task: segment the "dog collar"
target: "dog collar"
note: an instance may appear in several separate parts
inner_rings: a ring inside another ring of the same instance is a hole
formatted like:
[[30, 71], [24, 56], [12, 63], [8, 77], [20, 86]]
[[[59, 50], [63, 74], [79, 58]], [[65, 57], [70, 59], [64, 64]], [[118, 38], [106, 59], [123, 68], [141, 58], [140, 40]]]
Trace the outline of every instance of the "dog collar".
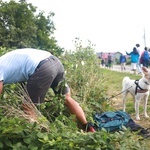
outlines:
[[137, 93], [144, 93], [148, 92], [148, 89], [144, 89], [140, 90], [141, 89], [138, 90], [137, 88]]
[[[135, 80], [136, 87], [135, 92], [135, 94], [140, 93], [145, 93], [149, 90], [148, 89], [144, 89], [140, 87], [138, 83], [139, 81], [140, 80]], [[143, 82], [148, 85], [150, 85], [146, 82]]]

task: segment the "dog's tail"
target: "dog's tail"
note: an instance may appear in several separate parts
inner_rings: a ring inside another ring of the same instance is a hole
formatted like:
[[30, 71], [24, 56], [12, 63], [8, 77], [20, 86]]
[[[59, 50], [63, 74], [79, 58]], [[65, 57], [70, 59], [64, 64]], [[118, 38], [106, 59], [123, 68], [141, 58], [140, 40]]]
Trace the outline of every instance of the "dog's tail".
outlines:
[[123, 85], [129, 80], [131, 79], [128, 77], [124, 77], [122, 82], [122, 86]]

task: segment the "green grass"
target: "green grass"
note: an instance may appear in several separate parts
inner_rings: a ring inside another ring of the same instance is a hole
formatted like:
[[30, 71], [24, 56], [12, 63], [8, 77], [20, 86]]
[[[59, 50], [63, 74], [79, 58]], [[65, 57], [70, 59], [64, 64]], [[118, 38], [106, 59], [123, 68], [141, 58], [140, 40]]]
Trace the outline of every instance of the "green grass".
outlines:
[[[107, 81], [108, 88], [107, 91], [107, 97], [109, 97], [114, 96], [116, 96], [114, 98], [110, 99], [110, 101], [114, 101], [117, 103], [119, 103], [119, 106], [120, 106], [121, 105], [119, 108], [118, 105], [114, 105], [113, 106], [113, 102], [110, 104], [112, 104], [111, 107], [113, 107], [114, 110], [122, 109], [122, 106], [122, 105], [120, 103], [122, 103], [122, 94], [118, 94], [121, 92], [122, 86], [122, 81], [125, 76], [127, 76], [131, 78], [132, 79], [140, 79], [141, 77], [142, 76], [132, 74], [130, 73], [124, 73], [111, 70], [107, 69], [101, 68], [102, 71], [104, 76]], [[129, 94], [128, 93], [126, 104], [126, 111], [132, 118], [135, 122], [145, 128], [149, 128], [150, 126], [150, 119], [148, 118], [144, 118], [143, 111], [143, 104], [141, 99], [139, 110], [141, 119], [140, 121], [136, 121], [135, 118], [134, 102], [133, 97]], [[147, 111], [150, 117], [150, 99], [149, 97], [148, 102]], [[146, 142], [147, 146], [150, 147], [149, 139], [147, 139], [143, 142]], [[114, 95], [119, 95], [117, 96]]]
[[[124, 73], [110, 70], [101, 68], [102, 71], [107, 81], [107, 84], [109, 87], [107, 91], [107, 93], [108, 97], [115, 96], [115, 97], [109, 100], [112, 101], [113, 101], [114, 98], [115, 100], [115, 102], [118, 102], [121, 106], [122, 100], [122, 94], [118, 94], [121, 92], [122, 86], [122, 81], [125, 76], [129, 76], [132, 79], [140, 79], [141, 77], [142, 76], [132, 74], [130, 73]], [[134, 101], [132, 96], [129, 94], [128, 93], [126, 104], [126, 111], [131, 115], [134, 120], [135, 118]], [[143, 117], [143, 104], [141, 99], [140, 105], [139, 112], [140, 110], [140, 115], [142, 116], [141, 118], [142, 120], [138, 122], [138, 123], [146, 128], [148, 128], [150, 123], [150, 119], [147, 119]], [[150, 116], [150, 99], [149, 97], [148, 102], [147, 111]], [[115, 108], [112, 104], [112, 107], [114, 107], [114, 109], [121, 109], [122, 107], [122, 106], [118, 108], [119, 107]], [[119, 95], [117, 96], [114, 95]]]

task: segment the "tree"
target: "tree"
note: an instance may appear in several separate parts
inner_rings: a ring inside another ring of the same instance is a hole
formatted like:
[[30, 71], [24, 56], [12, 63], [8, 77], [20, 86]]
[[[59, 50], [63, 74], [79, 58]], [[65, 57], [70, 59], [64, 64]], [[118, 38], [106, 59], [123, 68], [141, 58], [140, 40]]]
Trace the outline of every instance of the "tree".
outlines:
[[0, 46], [8, 49], [17, 48], [21, 48], [30, 47], [48, 50], [51, 51], [55, 51], [55, 49], [60, 50], [59, 52], [62, 52], [62, 49], [57, 45], [57, 41], [56, 40], [53, 36], [53, 34], [55, 30], [54, 21], [53, 23], [52, 18], [55, 14], [51, 12], [46, 18], [44, 12], [41, 12], [37, 13], [37, 8], [35, 7], [30, 3], [29, 4], [24, 0], [20, 0], [19, 2], [15, 2], [14, 0], [9, 1], [11, 2], [6, 2], [0, 1]]
[[58, 46], [56, 44], [57, 40], [56, 42], [55, 36], [54, 38], [53, 36], [55, 29], [54, 23], [51, 18], [55, 15], [53, 12], [50, 12], [48, 16], [47, 15], [47, 19], [44, 15], [44, 12], [40, 12], [35, 18], [35, 23], [37, 26], [37, 35], [35, 40], [37, 43], [35, 44], [39, 47], [37, 48], [44, 49], [50, 49], [53, 54], [56, 50], [60, 50], [58, 51], [63, 52], [63, 50]]

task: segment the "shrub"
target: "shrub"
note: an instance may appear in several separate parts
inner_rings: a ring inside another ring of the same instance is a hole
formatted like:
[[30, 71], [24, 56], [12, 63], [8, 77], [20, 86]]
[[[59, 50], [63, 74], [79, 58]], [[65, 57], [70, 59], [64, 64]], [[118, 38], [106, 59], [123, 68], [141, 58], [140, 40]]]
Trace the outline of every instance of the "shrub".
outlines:
[[[125, 128], [123, 132], [109, 133], [104, 130], [94, 133], [86, 133], [78, 127], [78, 123], [74, 115], [70, 115], [70, 114], [64, 105], [64, 97], [60, 95], [55, 97], [53, 93], [50, 89], [47, 94], [45, 99], [45, 103], [37, 107], [40, 112], [46, 117], [50, 124], [49, 125], [50, 131], [46, 131], [39, 128], [39, 123], [30, 123], [26, 120], [20, 117], [16, 113], [16, 116], [10, 115], [10, 116], [4, 111], [3, 107], [0, 107], [0, 122], [1, 126], [0, 131], [0, 149], [15, 150], [31, 150], [47, 150], [51, 149], [70, 150], [124, 150], [129, 150], [133, 149], [136, 150], [141, 149], [146, 150], [147, 146], [144, 142], [140, 141], [140, 137], [126, 129]], [[79, 102], [84, 110], [87, 117], [89, 121], [93, 121], [92, 117], [93, 113], [98, 112], [102, 112], [107, 111], [112, 109], [110, 101], [106, 100], [107, 96], [109, 76], [106, 76], [105, 69], [100, 68], [97, 62], [97, 58], [91, 46], [83, 47], [77, 44], [77, 49], [73, 52], [68, 52], [63, 56], [60, 57], [65, 67], [66, 71], [66, 78], [70, 87], [71, 87], [72, 97]], [[20, 105], [21, 101], [19, 97], [15, 93], [17, 89], [16, 85], [8, 85], [4, 87], [6, 89], [2, 97], [2, 101], [1, 106], [8, 104], [16, 108]], [[111, 83], [115, 85], [115, 82]]]

